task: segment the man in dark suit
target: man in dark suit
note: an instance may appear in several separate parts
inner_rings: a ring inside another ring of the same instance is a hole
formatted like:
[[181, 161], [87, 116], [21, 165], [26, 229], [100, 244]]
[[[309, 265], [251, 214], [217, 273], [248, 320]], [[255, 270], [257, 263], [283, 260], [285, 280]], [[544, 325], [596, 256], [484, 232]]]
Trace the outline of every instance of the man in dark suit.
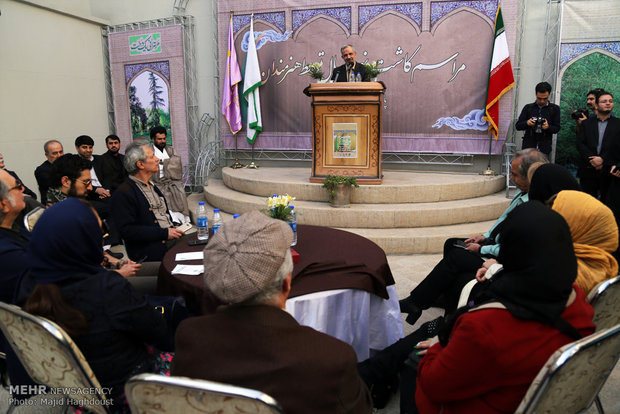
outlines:
[[605, 203], [607, 190], [611, 179], [609, 172], [612, 164], [616, 164], [612, 159], [610, 151], [620, 140], [620, 120], [612, 115], [613, 105], [613, 96], [608, 92], [601, 92], [596, 101], [598, 109], [597, 117], [590, 117], [582, 122], [576, 143], [578, 151], [580, 155], [578, 173], [582, 189], [589, 194], [600, 199]]
[[62, 144], [56, 140], [50, 140], [44, 143], [44, 152], [47, 159], [40, 165], [36, 168], [34, 173], [38, 185], [41, 198], [41, 203], [46, 206], [47, 203], [46, 197], [50, 184], [50, 177], [52, 166], [55, 160], [62, 156], [64, 152]]
[[287, 223], [272, 219], [257, 211], [251, 211], [234, 220], [224, 223], [208, 243], [204, 256], [204, 278], [207, 288], [228, 306], [213, 314], [187, 319], [180, 324], [176, 336], [175, 356], [171, 374], [221, 382], [254, 389], [267, 393], [279, 402], [286, 413], [304, 414], [327, 413], [370, 413], [372, 405], [367, 388], [357, 372], [355, 351], [348, 345], [337, 339], [299, 324], [285, 309], [285, 303], [290, 291], [293, 266], [290, 250], [293, 234]]
[[127, 173], [123, 165], [123, 161], [124, 155], [120, 153], [120, 138], [116, 135], [107, 135], [105, 140], [108, 151], [98, 157], [100, 161], [99, 165], [101, 173], [100, 181], [103, 187], [113, 193], [123, 182], [127, 177]]
[[341, 48], [342, 57], [345, 62], [346, 63], [334, 69], [331, 78], [332, 81], [337, 82], [348, 82], [354, 80], [359, 73], [362, 82], [368, 82], [370, 78], [364, 65], [356, 62], [356, 53], [352, 45], [348, 44]]

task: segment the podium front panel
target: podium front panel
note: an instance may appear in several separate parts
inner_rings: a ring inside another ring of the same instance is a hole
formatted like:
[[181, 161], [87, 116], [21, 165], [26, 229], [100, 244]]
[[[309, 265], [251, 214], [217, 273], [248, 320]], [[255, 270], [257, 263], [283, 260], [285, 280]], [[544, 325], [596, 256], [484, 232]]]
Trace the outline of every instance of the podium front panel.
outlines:
[[359, 183], [374, 184], [381, 184], [381, 178], [380, 131], [381, 93], [367, 93], [347, 94], [348, 90], [343, 90], [344, 94], [335, 94], [313, 95], [312, 107], [313, 115], [313, 164], [311, 182], [322, 182], [323, 178], [328, 175], [356, 176]]

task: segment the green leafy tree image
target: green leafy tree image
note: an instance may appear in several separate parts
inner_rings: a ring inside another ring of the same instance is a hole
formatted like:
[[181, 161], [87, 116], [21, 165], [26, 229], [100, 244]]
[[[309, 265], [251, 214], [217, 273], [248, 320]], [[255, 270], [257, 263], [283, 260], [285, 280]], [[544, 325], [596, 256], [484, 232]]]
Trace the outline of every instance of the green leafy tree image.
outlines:
[[[587, 91], [597, 88], [602, 88], [616, 96], [620, 96], [616, 93], [620, 85], [620, 62], [606, 55], [596, 52], [579, 59], [566, 69], [562, 77], [561, 86], [561, 97], [560, 108], [562, 129], [558, 132], [555, 163], [565, 166], [571, 170], [576, 171], [579, 156], [576, 147], [576, 121], [570, 117], [574, 109], [587, 109], [585, 104]], [[614, 113], [618, 114], [619, 108], [615, 108]]]
[[147, 124], [149, 128], [160, 125], [160, 107], [164, 107], [165, 103], [164, 99], [160, 96], [163, 94], [162, 86], [159, 85], [157, 79], [154, 72], [149, 72], [149, 92], [151, 95], [152, 99], [150, 103], [149, 119]]
[[140, 101], [136, 94], [136, 86], [129, 86], [129, 98], [131, 121], [133, 136], [134, 138], [141, 135], [146, 128], [147, 120], [147, 114]]

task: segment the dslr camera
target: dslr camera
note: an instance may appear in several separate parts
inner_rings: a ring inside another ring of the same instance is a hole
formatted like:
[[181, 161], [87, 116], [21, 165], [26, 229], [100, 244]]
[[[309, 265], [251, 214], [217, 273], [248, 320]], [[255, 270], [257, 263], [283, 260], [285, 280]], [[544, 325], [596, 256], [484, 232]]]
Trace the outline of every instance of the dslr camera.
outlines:
[[543, 117], [533, 117], [532, 119], [535, 123], [534, 128], [534, 132], [538, 134], [542, 133], [542, 127], [546, 119]]
[[576, 109], [578, 110], [574, 110], [571, 115], [572, 119], [577, 120], [581, 118], [585, 115], [587, 118], [589, 115], [589, 111], [586, 109]]

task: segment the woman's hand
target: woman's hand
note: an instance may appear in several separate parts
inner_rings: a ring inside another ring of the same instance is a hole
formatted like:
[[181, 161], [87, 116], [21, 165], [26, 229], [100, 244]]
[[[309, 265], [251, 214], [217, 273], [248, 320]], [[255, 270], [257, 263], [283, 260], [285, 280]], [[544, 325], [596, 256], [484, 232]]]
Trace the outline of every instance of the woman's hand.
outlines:
[[438, 338], [436, 335], [435, 337], [427, 339], [428, 340], [421, 341], [416, 344], [415, 349], [417, 350], [416, 355], [424, 355], [426, 354], [428, 349], [438, 342]]
[[479, 282], [483, 282], [488, 279], [485, 277], [487, 270], [494, 264], [498, 264], [497, 260], [490, 258], [492, 259], [488, 259], [484, 262], [483, 263], [481, 268], [477, 270], [476, 276], [476, 280]]
[[117, 271], [121, 275], [126, 278], [131, 277], [136, 275], [137, 271], [139, 271], [142, 265], [133, 261], [128, 259], [125, 259], [119, 262], [119, 267]]

